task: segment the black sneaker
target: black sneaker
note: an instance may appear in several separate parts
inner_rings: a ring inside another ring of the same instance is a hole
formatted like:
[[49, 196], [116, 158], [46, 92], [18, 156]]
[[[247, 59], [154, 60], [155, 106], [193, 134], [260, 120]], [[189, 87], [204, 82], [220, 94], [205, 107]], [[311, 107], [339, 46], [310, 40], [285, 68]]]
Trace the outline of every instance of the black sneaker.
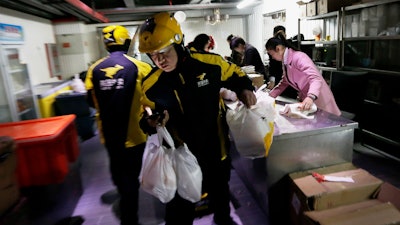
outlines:
[[226, 220], [219, 220], [217, 221], [213, 220], [213, 224], [211, 225], [239, 225], [239, 224], [235, 222], [232, 218], [230, 218]]
[[82, 225], [84, 222], [84, 218], [81, 216], [74, 216], [66, 218], [65, 218], [57, 222], [55, 225]]

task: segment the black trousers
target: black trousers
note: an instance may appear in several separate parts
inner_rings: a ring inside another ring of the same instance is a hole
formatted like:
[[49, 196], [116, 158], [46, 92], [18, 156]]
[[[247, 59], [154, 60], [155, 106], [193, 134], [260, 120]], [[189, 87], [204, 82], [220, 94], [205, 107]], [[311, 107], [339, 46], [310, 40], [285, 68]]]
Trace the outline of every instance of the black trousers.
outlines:
[[142, 159], [145, 146], [145, 143], [127, 149], [123, 146], [118, 147], [116, 146], [106, 146], [109, 156], [110, 162], [110, 169], [113, 182], [115, 186], [116, 186], [120, 196], [120, 201], [119, 205], [120, 213], [121, 225], [137, 225], [138, 223], [139, 190], [140, 184], [138, 178], [142, 164]]
[[[210, 205], [211, 209], [214, 213], [214, 220], [218, 222], [221, 221], [223, 225], [225, 221], [230, 221], [230, 190], [229, 185], [231, 165], [231, 160], [228, 158], [222, 161], [218, 159], [211, 160], [199, 160], [200, 166], [202, 168], [203, 178], [203, 193], [207, 191], [210, 201]], [[176, 193], [175, 198], [166, 204], [166, 218], [165, 216], [166, 225], [174, 225], [178, 224], [183, 225], [192, 225], [193, 223], [195, 212], [195, 204], [184, 199]]]

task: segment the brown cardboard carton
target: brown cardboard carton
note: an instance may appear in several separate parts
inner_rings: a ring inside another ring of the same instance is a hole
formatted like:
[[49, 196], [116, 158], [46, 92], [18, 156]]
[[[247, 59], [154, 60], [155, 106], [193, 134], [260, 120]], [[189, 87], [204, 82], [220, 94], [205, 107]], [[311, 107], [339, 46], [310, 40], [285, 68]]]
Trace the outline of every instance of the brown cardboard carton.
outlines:
[[360, 224], [379, 225], [400, 224], [400, 189], [399, 189], [388, 183], [383, 183], [373, 195], [372, 199], [352, 204], [336, 207], [336, 208], [318, 211], [308, 211], [304, 212], [305, 216], [302, 224], [307, 225], [343, 225]]
[[16, 183], [12, 183], [14, 184], [11, 184], [7, 187], [0, 190], [0, 200], [1, 198], [0, 205], [0, 216], [2, 216], [15, 205], [18, 201], [20, 196], [19, 189]]
[[264, 83], [264, 76], [261, 74], [248, 74], [249, 77], [252, 81], [253, 86], [255, 86], [257, 88], [261, 87]]
[[307, 5], [305, 4], [303, 5], [299, 5], [299, 17], [302, 18], [307, 16]]
[[386, 182], [380, 186], [379, 190], [375, 193], [373, 197], [383, 202], [390, 202], [400, 210], [400, 189], [399, 189], [392, 185]]
[[351, 5], [358, 1], [359, 0], [339, 0], [341, 1], [335, 0], [318, 0], [317, 3], [317, 15], [320, 15], [335, 11], [340, 10], [341, 7], [343, 7]]
[[311, 225], [353, 225], [357, 224], [380, 225], [385, 225], [400, 224], [400, 212], [394, 205], [389, 202], [382, 202], [377, 199], [373, 200], [369, 200], [361, 202], [343, 206], [331, 209], [320, 211], [313, 211], [305, 212], [305, 220], [304, 224]]
[[15, 149], [15, 144], [14, 140], [10, 137], [6, 136], [0, 136], [0, 159], [1, 157], [0, 164], [0, 216], [2, 215], [16, 203], [19, 198], [19, 188], [17, 184], [16, 173], [17, 159]]
[[[290, 216], [293, 224], [300, 224], [304, 217], [303, 213], [307, 211], [316, 211], [328, 209], [363, 201], [370, 199], [383, 182], [379, 179], [373, 176], [366, 171], [362, 169], [355, 168], [350, 162], [342, 164], [306, 171], [289, 174], [291, 180], [290, 203]], [[311, 174], [313, 171], [323, 175], [340, 176], [346, 177], [349, 176], [353, 178], [354, 183], [340, 182], [318, 182]]]
[[306, 6], [307, 13], [306, 14], [308, 17], [313, 16], [315, 16], [317, 12], [317, 4], [314, 0], [313, 2], [307, 3]]

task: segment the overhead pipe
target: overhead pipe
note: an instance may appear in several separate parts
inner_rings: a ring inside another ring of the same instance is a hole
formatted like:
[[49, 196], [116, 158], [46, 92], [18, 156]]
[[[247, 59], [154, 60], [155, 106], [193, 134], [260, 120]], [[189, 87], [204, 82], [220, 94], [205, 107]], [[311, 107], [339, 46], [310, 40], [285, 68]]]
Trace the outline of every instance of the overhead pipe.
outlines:
[[49, 7], [49, 6], [40, 2], [33, 0], [24, 0], [23, 2], [26, 4], [36, 8], [56, 15], [61, 16], [65, 15], [64, 13], [59, 10], [52, 8], [54, 7]]
[[86, 16], [84, 16], [82, 15], [72, 8], [72, 6], [67, 3], [58, 3], [56, 4], [52, 4], [52, 6], [67, 13], [69, 14], [67, 15], [71, 15], [77, 18], [86, 22], [91, 22], [91, 19]]
[[135, 7], [135, 3], [134, 0], [124, 0], [124, 2], [127, 8], [128, 6], [128, 8], [131, 7]]
[[35, 7], [31, 7], [25, 2], [18, 1], [12, 0], [0, 0], [0, 6], [2, 6], [13, 9], [17, 11], [18, 11], [30, 14], [49, 19], [51, 19], [55, 17], [55, 16], [52, 10], [50, 13], [48, 10], [48, 8], [42, 8], [44, 7], [39, 8]]
[[95, 20], [99, 22], [108, 23], [109, 21], [109, 19], [102, 14], [94, 10], [79, 0], [65, 0], [65, 2], [66, 2], [84, 14]]
[[169, 6], [171, 5], [155, 6], [138, 7], [134, 8], [119, 8], [111, 9], [97, 10], [100, 12], [104, 14], [104, 15], [113, 14], [123, 14], [142, 13], [151, 12], [172, 11], [197, 10], [205, 9], [224, 8], [236, 8], [237, 3], [212, 3], [208, 4], [185, 4], [177, 5]]

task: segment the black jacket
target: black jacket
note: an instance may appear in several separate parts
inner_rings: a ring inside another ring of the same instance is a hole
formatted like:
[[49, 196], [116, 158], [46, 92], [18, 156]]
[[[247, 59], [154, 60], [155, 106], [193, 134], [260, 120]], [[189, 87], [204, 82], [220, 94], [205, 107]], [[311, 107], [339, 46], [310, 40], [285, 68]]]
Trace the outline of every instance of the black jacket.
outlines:
[[[235, 92], [239, 95], [243, 89], [253, 90], [252, 82], [241, 69], [237, 65], [227, 62], [219, 55], [211, 53], [185, 52], [178, 63], [178, 67], [173, 72], [165, 72], [160, 69], [156, 69], [144, 79], [142, 87], [145, 95], [142, 102], [145, 105], [149, 106], [155, 111], [161, 113], [166, 109], [169, 112], [170, 118], [167, 124], [167, 128], [178, 145], [183, 141], [187, 144], [189, 148], [200, 160], [208, 158], [212, 160], [224, 158], [225, 145], [228, 140], [228, 131], [224, 114], [221, 110], [220, 88], [225, 87]], [[142, 121], [141, 126], [146, 132], [151, 133], [151, 129]]]

